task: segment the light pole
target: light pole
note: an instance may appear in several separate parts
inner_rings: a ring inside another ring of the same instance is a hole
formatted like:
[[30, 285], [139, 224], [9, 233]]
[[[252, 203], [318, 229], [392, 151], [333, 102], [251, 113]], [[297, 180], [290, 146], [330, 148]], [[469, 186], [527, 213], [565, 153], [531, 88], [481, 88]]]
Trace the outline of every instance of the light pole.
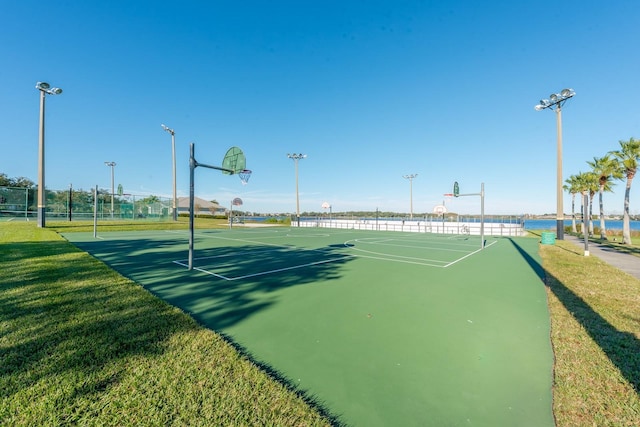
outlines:
[[46, 223], [45, 214], [46, 216], [45, 176], [45, 153], [44, 149], [45, 135], [45, 94], [57, 95], [62, 93], [62, 89], [55, 87], [51, 88], [49, 84], [45, 82], [37, 82], [36, 87], [40, 92], [40, 107], [39, 130], [39, 143], [38, 180], [37, 220], [37, 226], [44, 228]]
[[105, 166], [111, 167], [111, 217], [113, 220], [114, 214], [114, 167], [116, 166], [116, 162], [105, 162]]
[[294, 160], [295, 165], [296, 187], [296, 208], [297, 226], [300, 227], [300, 215], [299, 202], [298, 179], [298, 161], [307, 157], [306, 154], [297, 154], [287, 154], [287, 157]]
[[410, 219], [413, 219], [413, 215], [412, 196], [412, 180], [419, 174], [407, 174], [409, 175], [404, 175], [403, 178], [408, 179], [410, 183]]
[[172, 149], [173, 171], [173, 220], [177, 222], [177, 204], [176, 181], [176, 167], [175, 136], [175, 132], [173, 129], [169, 128], [162, 123], [162, 128], [167, 132], [171, 134], [172, 140]]
[[562, 161], [562, 106], [568, 99], [573, 97], [575, 93], [573, 89], [564, 89], [558, 94], [551, 94], [549, 99], [542, 99], [539, 104], [534, 107], [538, 112], [545, 109], [555, 110], [557, 119], [557, 184], [556, 182], [557, 200], [556, 219], [557, 223], [556, 230], [556, 238], [563, 241], [564, 235], [564, 222], [563, 199]]

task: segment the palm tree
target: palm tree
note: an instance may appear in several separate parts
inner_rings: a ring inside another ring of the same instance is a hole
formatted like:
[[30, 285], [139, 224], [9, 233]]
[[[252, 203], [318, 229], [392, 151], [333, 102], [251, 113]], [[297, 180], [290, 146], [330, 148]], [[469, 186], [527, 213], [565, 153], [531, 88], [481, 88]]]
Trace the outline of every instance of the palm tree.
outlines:
[[626, 179], [626, 183], [624, 203], [623, 226], [623, 244], [631, 244], [629, 209], [629, 199], [631, 184], [637, 171], [638, 164], [640, 161], [640, 140], [634, 139], [633, 137], [626, 141], [619, 141], [620, 149], [610, 153], [617, 159]]
[[587, 161], [588, 165], [591, 166], [593, 172], [598, 176], [599, 184], [599, 206], [600, 228], [600, 238], [606, 241], [606, 229], [603, 202], [603, 193], [606, 191], [611, 192], [613, 184], [612, 179], [622, 179], [623, 175], [623, 171], [620, 167], [619, 161], [612, 157], [611, 153], [607, 153], [606, 155], [600, 158], [593, 157], [593, 161]]
[[589, 221], [588, 228], [590, 237], [594, 234], [593, 221], [593, 200], [596, 193], [599, 189], [599, 177], [593, 172], [585, 172], [585, 183], [589, 196]]
[[[581, 211], [583, 220], [582, 233], [586, 236], [592, 234], [592, 221], [586, 222], [585, 214], [587, 208], [591, 213], [591, 209], [593, 197], [597, 189], [597, 179], [595, 174], [591, 172], [580, 172], [575, 176], [576, 184], [576, 190], [582, 194], [581, 202], [583, 201]], [[589, 195], [589, 200], [585, 200], [585, 196]]]
[[576, 220], [575, 209], [575, 195], [581, 191], [578, 187], [578, 179], [577, 175], [572, 175], [564, 181], [566, 184], [562, 187], [566, 191], [572, 196], [572, 206], [571, 210], [572, 222], [572, 233], [577, 234]]

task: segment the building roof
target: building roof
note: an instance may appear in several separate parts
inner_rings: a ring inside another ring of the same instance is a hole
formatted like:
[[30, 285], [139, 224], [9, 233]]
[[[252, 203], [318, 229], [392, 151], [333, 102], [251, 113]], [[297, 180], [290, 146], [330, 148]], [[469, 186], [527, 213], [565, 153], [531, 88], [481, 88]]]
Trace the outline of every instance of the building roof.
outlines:
[[[202, 199], [203, 198], [194, 197], [194, 205], [202, 209], [215, 209], [213, 210], [221, 209], [221, 205]], [[189, 209], [189, 197], [178, 197], [178, 208]]]

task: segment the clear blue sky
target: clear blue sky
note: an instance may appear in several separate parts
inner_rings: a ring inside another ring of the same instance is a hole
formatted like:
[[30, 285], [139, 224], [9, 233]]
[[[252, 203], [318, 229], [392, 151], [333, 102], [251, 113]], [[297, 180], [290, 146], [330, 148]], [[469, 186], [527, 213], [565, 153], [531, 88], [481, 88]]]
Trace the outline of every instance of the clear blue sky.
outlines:
[[[52, 189], [110, 187], [110, 169], [103, 162], [116, 161], [115, 180], [128, 193], [171, 196], [171, 136], [160, 128], [163, 123], [176, 130], [179, 196], [189, 195], [189, 143], [194, 141], [197, 161], [218, 166], [229, 146], [241, 146], [254, 175], [245, 187], [237, 177], [202, 168], [196, 169], [196, 195], [228, 204], [235, 196], [244, 199], [244, 210], [262, 212], [295, 212], [295, 171], [287, 153], [305, 153], [308, 157], [299, 163], [300, 210], [322, 212], [321, 203], [330, 202], [333, 211], [374, 210], [410, 212], [410, 183], [402, 175], [417, 174], [413, 182], [413, 212], [431, 212], [458, 180], [461, 193], [476, 193], [484, 181], [486, 213], [511, 214], [556, 212], [556, 122], [554, 112], [533, 110], [539, 100], [568, 87], [577, 93], [563, 108], [564, 176], [588, 170], [586, 161], [618, 148], [618, 140], [640, 137], [640, 24], [640, 1], [625, 1], [355, 1], [62, 1], [4, 0], [0, 6], [1, 103], [0, 172], [37, 181], [39, 93], [34, 85], [43, 80], [65, 91], [46, 100], [46, 187]], [[478, 196], [454, 199], [448, 208], [463, 213], [480, 213]], [[620, 181], [614, 193], [604, 197], [608, 212], [622, 212], [625, 185]], [[640, 181], [631, 190], [631, 213], [640, 212]], [[570, 212], [570, 196], [565, 196], [565, 212]]]

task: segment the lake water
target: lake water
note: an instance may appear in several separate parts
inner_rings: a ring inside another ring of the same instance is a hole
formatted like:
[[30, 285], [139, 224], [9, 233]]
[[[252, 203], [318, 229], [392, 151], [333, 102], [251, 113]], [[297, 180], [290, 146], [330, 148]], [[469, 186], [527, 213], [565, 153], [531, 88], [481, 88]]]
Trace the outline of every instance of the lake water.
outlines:
[[[556, 230], [556, 219], [526, 219], [524, 228], [527, 230]], [[607, 230], [622, 230], [623, 226], [623, 220], [605, 220], [605, 225]], [[640, 221], [630, 221], [630, 229], [636, 231], [640, 230]], [[572, 220], [565, 220], [564, 222], [565, 226], [572, 226]], [[595, 219], [593, 222], [594, 227], [599, 227], [600, 221]], [[576, 224], [581, 224], [581, 221], [576, 220]]]

